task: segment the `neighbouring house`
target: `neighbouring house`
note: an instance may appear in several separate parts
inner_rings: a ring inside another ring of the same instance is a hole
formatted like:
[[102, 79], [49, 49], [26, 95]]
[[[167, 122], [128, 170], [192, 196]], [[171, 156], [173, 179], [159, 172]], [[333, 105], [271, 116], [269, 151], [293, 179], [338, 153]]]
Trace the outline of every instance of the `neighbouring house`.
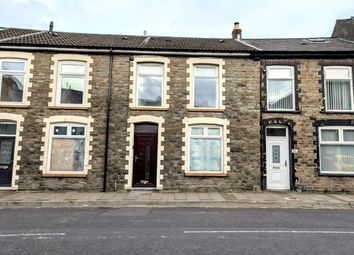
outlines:
[[199, 191], [257, 190], [354, 191], [354, 126], [353, 77], [354, 51], [353, 18], [337, 21], [332, 37], [321, 38], [243, 39], [239, 22], [235, 22], [231, 38], [197, 38], [70, 33], [54, 31], [51, 24], [49, 31], [12, 28], [0, 30], [0, 190], [84, 190], [88, 191], [145, 189]]

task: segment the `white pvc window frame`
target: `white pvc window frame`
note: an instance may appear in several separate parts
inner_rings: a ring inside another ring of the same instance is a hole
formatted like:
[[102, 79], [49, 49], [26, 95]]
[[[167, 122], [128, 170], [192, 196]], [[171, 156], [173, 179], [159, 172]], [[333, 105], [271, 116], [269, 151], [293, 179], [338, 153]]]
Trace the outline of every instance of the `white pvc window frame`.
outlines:
[[[192, 124], [194, 125], [189, 125], [188, 129], [189, 138], [188, 136], [189, 141], [188, 156], [188, 172], [196, 174], [201, 173], [208, 173], [206, 174], [215, 173], [223, 173], [224, 171], [224, 144], [225, 142], [223, 138], [224, 138], [223, 131], [224, 127], [219, 125], [205, 124]], [[216, 140], [220, 140], [220, 159], [221, 163], [220, 167], [220, 171], [210, 171], [206, 170], [200, 171], [191, 170], [191, 160], [190, 156], [191, 152], [191, 140], [193, 139], [197, 139]], [[192, 133], [192, 129], [195, 128], [202, 128], [203, 130], [203, 135], [193, 135]], [[214, 129], [219, 129], [219, 135], [208, 135], [208, 130], [209, 128]]]
[[[295, 93], [295, 75], [294, 70], [295, 70], [294, 66], [280, 65], [271, 65], [266, 67], [266, 78], [267, 104], [267, 110], [270, 111], [288, 112], [295, 111], [296, 102], [294, 101], [296, 100]], [[269, 80], [291, 80], [292, 82], [292, 100], [293, 104], [291, 109], [274, 109], [269, 107]], [[272, 70], [289, 70], [291, 74], [289, 77], [274, 77], [270, 75]]]
[[[193, 73], [192, 77], [193, 81], [192, 90], [192, 95], [193, 95], [191, 99], [192, 103], [192, 107], [195, 109], [219, 109], [220, 107], [220, 65], [214, 64], [200, 64], [196, 63], [194, 64], [193, 65]], [[196, 78], [202, 79], [204, 78], [208, 79], [213, 78], [216, 80], [216, 85], [215, 92], [216, 96], [215, 98], [216, 102], [215, 103], [215, 107], [197, 106], [195, 106], [195, 99], [196, 95], [195, 88], [195, 82]], [[198, 67], [214, 69], [215, 67], [217, 75], [215, 76], [200, 76], [196, 75], [196, 70]]]
[[[322, 127], [319, 127], [318, 131], [319, 147], [319, 159], [321, 159], [321, 145], [350, 145], [354, 146], [354, 141], [344, 141], [344, 131], [347, 130], [353, 130], [354, 132], [354, 126], [326, 126]], [[322, 131], [324, 130], [337, 130], [339, 138], [338, 141], [322, 141]], [[345, 172], [331, 171], [321, 172], [321, 161], [320, 164], [320, 173], [326, 175], [353, 175], [354, 177], [354, 171], [352, 172]]]
[[[25, 101], [26, 91], [27, 87], [26, 89], [27, 83], [26, 85], [27, 67], [27, 60], [14, 58], [1, 58], [0, 61], [0, 94], [1, 96], [2, 86], [2, 81], [3, 75], [23, 75], [23, 82], [22, 101], [20, 102], [4, 101], [0, 101], [0, 104], [4, 104], [4, 105], [8, 104], [13, 105], [23, 105]], [[24, 63], [24, 69], [20, 71], [21, 70], [2, 70], [2, 66], [3, 62], [9, 62]]]
[[[166, 89], [164, 85], [165, 83], [165, 73], [164, 75], [165, 69], [165, 63], [161, 62], [152, 62], [149, 61], [145, 62], [137, 62], [136, 67], [136, 86], [135, 95], [136, 105], [137, 107], [146, 108], [161, 108], [165, 105], [164, 102], [165, 98], [164, 97], [165, 93], [165, 89]], [[157, 106], [149, 106], [139, 105], [139, 86], [142, 84], [139, 84], [140, 77], [161, 77], [161, 105]], [[141, 74], [139, 71], [139, 67], [144, 65], [147, 66], [160, 66], [162, 71], [160, 75], [154, 74]]]
[[0, 132], [0, 137], [16, 137], [17, 135], [16, 136], [17, 132], [17, 127], [18, 129], [17, 124], [16, 122], [6, 121], [0, 121], [0, 124], [5, 124], [5, 125], [7, 124], [14, 125], [16, 126], [15, 131], [15, 133], [13, 134], [1, 134]]
[[[354, 111], [354, 107], [353, 88], [352, 67], [348, 66], [347, 66], [324, 66], [323, 69], [323, 78], [324, 82], [323, 86], [324, 86], [325, 107], [325, 111], [330, 112], [352, 112]], [[350, 81], [350, 85], [351, 105], [351, 109], [349, 110], [331, 110], [327, 108], [328, 103], [327, 102], [327, 87], [326, 83], [327, 79], [330, 80], [335, 80], [332, 78], [327, 78], [327, 73], [329, 69], [338, 70], [347, 70], [349, 75], [349, 77], [347, 78], [334, 78], [337, 80], [348, 80]]]
[[[86, 150], [86, 146], [88, 146], [87, 130], [87, 126], [86, 124], [66, 122], [65, 123], [61, 122], [62, 123], [52, 123], [51, 122], [49, 131], [50, 133], [49, 137], [48, 152], [48, 164], [47, 173], [50, 174], [84, 174], [85, 172], [85, 166], [86, 158], [90, 155], [87, 155]], [[58, 139], [85, 139], [84, 158], [84, 166], [82, 171], [52, 171], [51, 168], [51, 162], [52, 142], [53, 138]], [[55, 135], [54, 132], [54, 128], [57, 127], [67, 127], [67, 134], [65, 135]], [[84, 135], [72, 135], [72, 127], [84, 127]]]
[[[58, 63], [58, 71], [57, 86], [56, 101], [58, 106], [82, 106], [85, 104], [87, 96], [87, 62], [79, 60], [59, 60]], [[82, 103], [80, 104], [68, 103], [61, 103], [61, 99], [62, 81], [63, 78], [82, 78], [84, 83], [83, 94]], [[62, 66], [64, 65], [70, 65], [83, 66], [85, 70], [83, 74], [68, 73], [62, 72]]]

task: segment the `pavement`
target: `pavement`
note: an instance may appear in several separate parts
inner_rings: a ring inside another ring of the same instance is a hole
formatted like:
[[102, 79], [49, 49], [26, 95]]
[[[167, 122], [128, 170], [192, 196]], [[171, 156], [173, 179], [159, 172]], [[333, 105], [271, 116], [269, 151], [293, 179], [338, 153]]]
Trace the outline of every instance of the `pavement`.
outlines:
[[141, 191], [119, 192], [39, 192], [17, 191], [0, 191], [0, 208], [43, 207], [47, 208], [70, 207], [110, 207], [114, 208], [127, 207], [209, 207], [232, 208], [304, 208], [327, 209], [347, 209], [354, 208], [354, 194], [335, 193], [337, 194], [319, 193], [276, 192], [213, 192], [203, 193], [191, 192]]

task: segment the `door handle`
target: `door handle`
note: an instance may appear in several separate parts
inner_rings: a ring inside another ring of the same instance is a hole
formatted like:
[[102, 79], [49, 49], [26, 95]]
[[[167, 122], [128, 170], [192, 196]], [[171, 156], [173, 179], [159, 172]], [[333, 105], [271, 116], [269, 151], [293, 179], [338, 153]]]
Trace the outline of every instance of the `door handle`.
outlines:
[[134, 161], [135, 161], [136, 163], [139, 158], [136, 154], [135, 157]]
[[287, 160], [285, 160], [285, 164], [284, 164], [286, 168], [287, 166]]

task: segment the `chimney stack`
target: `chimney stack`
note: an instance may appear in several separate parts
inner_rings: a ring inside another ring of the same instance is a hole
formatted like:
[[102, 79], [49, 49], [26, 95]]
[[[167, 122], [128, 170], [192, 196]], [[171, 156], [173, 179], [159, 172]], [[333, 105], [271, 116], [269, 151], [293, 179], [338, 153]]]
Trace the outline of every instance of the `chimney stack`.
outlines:
[[242, 33], [242, 29], [240, 29], [240, 25], [239, 22], [235, 22], [234, 25], [234, 27], [232, 33], [232, 38], [238, 40], [239, 40], [243, 37], [241, 35]]
[[49, 27], [49, 33], [52, 33], [53, 31], [54, 25], [53, 21], [51, 21]]

